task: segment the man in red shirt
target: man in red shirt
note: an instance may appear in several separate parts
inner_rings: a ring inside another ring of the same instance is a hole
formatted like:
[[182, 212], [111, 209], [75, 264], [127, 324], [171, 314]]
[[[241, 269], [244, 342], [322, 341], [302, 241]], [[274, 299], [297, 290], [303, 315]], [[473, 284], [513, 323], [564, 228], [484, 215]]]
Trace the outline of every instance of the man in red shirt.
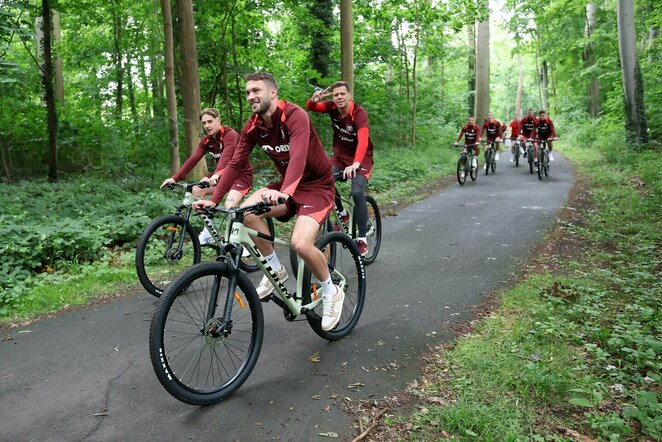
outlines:
[[[539, 111], [539, 117], [535, 125], [533, 138], [536, 138], [542, 140], [547, 140], [547, 144], [549, 152], [549, 160], [554, 162], [554, 158], [552, 154], [552, 140], [558, 139], [557, 137], [553, 123], [544, 110]], [[538, 154], [538, 144], [537, 141], [534, 145], [536, 159]]]
[[[351, 192], [355, 206], [354, 213], [357, 223], [358, 234], [356, 240], [361, 255], [365, 256], [369, 250], [366, 237], [367, 232], [368, 214], [365, 196], [368, 183], [373, 167], [373, 144], [369, 135], [368, 115], [364, 108], [354, 102], [348, 83], [340, 80], [326, 89], [315, 92], [305, 105], [307, 109], [314, 112], [330, 114], [333, 130], [333, 156], [331, 160], [332, 170], [334, 175], [342, 170], [344, 180], [351, 179]], [[342, 221], [346, 223], [350, 216], [344, 209], [339, 195], [336, 190], [336, 206], [340, 213]], [[332, 96], [333, 100], [321, 101], [328, 96]]]
[[512, 144], [511, 147], [511, 157], [510, 162], [514, 162], [515, 149], [521, 148], [518, 139], [520, 131], [520, 118], [519, 114], [516, 114], [513, 120], [509, 123], [510, 131], [510, 139]]
[[468, 122], [461, 130], [454, 144], [458, 144], [464, 134], [465, 140], [465, 149], [473, 145], [474, 155], [471, 167], [476, 170], [477, 166], [477, 158], [480, 152], [479, 143], [481, 136], [480, 128], [474, 123], [474, 117], [469, 117]]
[[[220, 176], [232, 157], [239, 139], [239, 134], [228, 126], [222, 126], [219, 111], [213, 108], [206, 108], [201, 111], [200, 118], [206, 135], [202, 137], [196, 150], [186, 161], [175, 175], [165, 180], [159, 188], [162, 188], [169, 184], [183, 179], [207, 153], [211, 156], [217, 165], [214, 171], [200, 180], [210, 182], [210, 187], [205, 189], [193, 187], [193, 195], [201, 199], [213, 192]], [[235, 207], [252, 187], [253, 174], [251, 165], [248, 161], [244, 166], [240, 178], [232, 186], [225, 201], [225, 208]], [[206, 226], [199, 236], [200, 244], [204, 245], [214, 241]]]
[[[495, 119], [492, 113], [488, 113], [487, 120], [483, 125], [482, 129], [482, 133], [486, 134], [486, 143], [495, 142], [495, 155], [494, 160], [497, 161], [499, 160], [499, 153], [502, 134], [502, 126], [500, 122]], [[484, 166], [484, 168], [487, 168], [487, 162]]]
[[[269, 73], [255, 73], [246, 76], [246, 97], [254, 112], [242, 129], [239, 142], [231, 161], [225, 169], [210, 201], [198, 201], [193, 205], [198, 209], [216, 206], [241, 174], [252, 150], [257, 144], [272, 160], [282, 179], [258, 190], [248, 197], [243, 205], [250, 205], [262, 201], [275, 205], [270, 212], [259, 216], [247, 216], [244, 222], [246, 226], [267, 235], [269, 231], [261, 217], [270, 216], [285, 221], [298, 214], [291, 237], [293, 248], [321, 283], [323, 304], [322, 328], [327, 331], [333, 329], [339, 322], [345, 295], [343, 290], [332, 283], [325, 256], [313, 244], [321, 223], [325, 220], [333, 206], [334, 190], [331, 166], [307, 113], [297, 105], [278, 99], [276, 79]], [[255, 245], [266, 260], [267, 266], [276, 272], [281, 282], [288, 279], [287, 270], [279, 261], [270, 242], [254, 237]], [[275, 290], [268, 278], [264, 277], [258, 286], [257, 291], [260, 298], [266, 298]], [[282, 204], [277, 204], [280, 198], [286, 201]]]

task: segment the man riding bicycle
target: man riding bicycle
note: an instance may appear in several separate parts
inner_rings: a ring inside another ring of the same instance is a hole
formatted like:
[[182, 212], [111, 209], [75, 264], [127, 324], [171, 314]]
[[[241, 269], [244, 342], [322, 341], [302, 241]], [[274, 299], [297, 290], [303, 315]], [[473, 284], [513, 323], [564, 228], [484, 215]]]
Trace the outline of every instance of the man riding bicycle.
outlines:
[[[494, 160], [497, 161], [499, 160], [499, 153], [502, 134], [502, 126], [500, 122], [495, 119], [492, 113], [489, 112], [487, 121], [483, 125], [482, 129], [482, 133], [486, 133], [486, 143], [495, 142], [495, 153]], [[485, 163], [484, 168], [487, 169], [487, 163]]]
[[[558, 139], [557, 138], [553, 122], [552, 122], [547, 115], [546, 111], [542, 110], [539, 113], [539, 117], [535, 125], [533, 138], [547, 141], [548, 153], [549, 161], [554, 161], [554, 158], [552, 154], [552, 140]], [[534, 141], [535, 159], [538, 155], [538, 143]]]
[[[200, 180], [209, 182], [210, 187], [206, 188], [194, 187], [192, 192], [195, 197], [202, 199], [207, 195], [212, 194], [220, 176], [232, 157], [239, 139], [239, 134], [231, 128], [221, 124], [219, 110], [212, 108], [206, 108], [201, 111], [200, 118], [206, 135], [202, 137], [196, 150], [186, 161], [175, 175], [165, 180], [160, 187], [161, 188], [181, 180], [185, 177], [206, 154], [210, 155], [217, 165], [214, 171]], [[225, 201], [225, 208], [235, 207], [252, 187], [253, 175], [251, 164], [247, 162], [244, 166], [239, 178], [232, 186]], [[198, 238], [201, 245], [212, 243], [214, 238], [205, 226]]]
[[474, 117], [469, 117], [468, 122], [461, 130], [455, 142], [457, 145], [464, 134], [465, 140], [465, 149], [468, 149], [469, 147], [473, 147], [474, 155], [471, 166], [472, 170], [477, 168], [477, 158], [480, 152], [480, 148], [478, 142], [481, 137], [480, 129], [474, 122]]
[[534, 138], [534, 132], [535, 126], [537, 119], [532, 108], [528, 108], [527, 114], [520, 122], [520, 137], [519, 137], [522, 142], [525, 142], [530, 139]]
[[[345, 295], [343, 290], [332, 282], [325, 256], [314, 244], [317, 233], [333, 206], [334, 194], [330, 163], [308, 115], [304, 110], [295, 104], [278, 99], [277, 83], [274, 77], [266, 72], [246, 75], [246, 97], [252, 108], [253, 114], [244, 125], [235, 153], [221, 177], [210, 201], [198, 201], [193, 205], [199, 210], [216, 206], [240, 176], [252, 150], [257, 145], [271, 158], [281, 176], [280, 180], [255, 191], [243, 204], [250, 205], [263, 201], [273, 205], [270, 212], [260, 216], [246, 215], [244, 222], [245, 226], [269, 236], [268, 228], [261, 218], [267, 216], [286, 221], [297, 215], [291, 238], [291, 245], [321, 284], [323, 305], [322, 329], [328, 331], [334, 328], [340, 320]], [[280, 263], [271, 243], [256, 237], [254, 243], [267, 262], [267, 266], [276, 271], [279, 279], [283, 282], [289, 278], [285, 267]], [[265, 275], [256, 289], [260, 298], [265, 300], [275, 288]]]
[[510, 161], [512, 162], [514, 161], [515, 149], [518, 148], [516, 141], [519, 137], [520, 131], [520, 119], [519, 114], [516, 114], [513, 120], [509, 123], [510, 131], [510, 139], [512, 144], [511, 147], [511, 157]]
[[[351, 192], [355, 207], [354, 212], [358, 232], [356, 241], [360, 254], [364, 257], [368, 252], [367, 233], [368, 211], [365, 197], [369, 179], [373, 168], [373, 144], [369, 135], [368, 115], [365, 109], [354, 102], [348, 83], [343, 81], [337, 81], [328, 88], [315, 92], [305, 105], [307, 109], [314, 112], [330, 114], [333, 130], [333, 155], [331, 159], [332, 171], [334, 176], [341, 171], [345, 180], [351, 179]], [[335, 203], [343, 222], [348, 223], [349, 215], [343, 207], [339, 193], [336, 191]], [[328, 96], [332, 96], [332, 100], [321, 101]]]

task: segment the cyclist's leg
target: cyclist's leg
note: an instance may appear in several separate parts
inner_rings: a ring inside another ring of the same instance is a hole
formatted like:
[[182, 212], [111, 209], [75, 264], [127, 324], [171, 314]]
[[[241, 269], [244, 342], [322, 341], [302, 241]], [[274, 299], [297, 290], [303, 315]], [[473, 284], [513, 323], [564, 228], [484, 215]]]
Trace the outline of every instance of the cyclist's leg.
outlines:
[[319, 281], [326, 281], [329, 277], [329, 272], [326, 259], [323, 253], [314, 244], [320, 225], [318, 221], [310, 216], [303, 215], [297, 217], [291, 237], [291, 245], [298, 255], [304, 260], [305, 264]]
[[[338, 212], [342, 212], [344, 209], [342, 204], [341, 197], [339, 193], [336, 188], [335, 195], [335, 204], [338, 211]], [[344, 169], [337, 165], [333, 164], [332, 165], [332, 174], [336, 175], [335, 174], [344, 170]]]
[[351, 192], [354, 203], [354, 216], [355, 216], [358, 233], [358, 238], [365, 238], [367, 231], [368, 211], [365, 197], [368, 184], [366, 176], [357, 174], [352, 180]]

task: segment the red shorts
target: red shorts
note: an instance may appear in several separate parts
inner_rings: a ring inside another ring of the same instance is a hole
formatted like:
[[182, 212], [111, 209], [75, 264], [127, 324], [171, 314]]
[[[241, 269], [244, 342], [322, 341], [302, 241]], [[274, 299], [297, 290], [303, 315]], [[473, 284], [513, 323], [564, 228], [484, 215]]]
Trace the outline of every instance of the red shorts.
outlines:
[[[371, 175], [373, 168], [373, 162], [372, 157], [366, 156], [360, 164], [356, 172], [358, 176], [359, 175], [365, 176], [368, 181]], [[341, 158], [335, 155], [331, 159], [332, 166], [336, 166], [338, 169], [343, 170], [347, 167], [353, 164], [353, 160], [349, 162], [345, 161]]]
[[252, 176], [249, 178], [241, 177], [231, 186], [230, 190], [235, 190], [241, 193], [242, 197], [245, 197], [252, 187]]
[[[299, 183], [295, 192], [287, 201], [288, 214], [275, 218], [280, 221], [285, 222], [290, 220], [294, 215], [301, 216], [308, 216], [314, 219], [321, 225], [328, 216], [334, 204], [335, 197], [335, 193], [332, 180], [328, 185], [325, 183], [303, 184]], [[271, 183], [266, 186], [267, 188], [280, 191], [282, 182]]]

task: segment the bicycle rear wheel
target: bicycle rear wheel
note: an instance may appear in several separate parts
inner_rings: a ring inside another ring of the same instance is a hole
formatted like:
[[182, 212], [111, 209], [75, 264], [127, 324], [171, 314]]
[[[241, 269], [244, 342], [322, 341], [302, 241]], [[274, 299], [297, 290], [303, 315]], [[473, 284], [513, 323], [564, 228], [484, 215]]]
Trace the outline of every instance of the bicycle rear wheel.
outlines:
[[466, 161], [467, 161], [466, 157], [460, 157], [457, 162], [457, 178], [460, 185], [464, 184], [466, 180]]
[[[329, 331], [322, 330], [321, 323], [323, 307], [321, 303], [312, 311], [306, 315], [309, 324], [316, 334], [323, 338], [331, 341], [340, 339], [348, 335], [356, 325], [361, 315], [365, 300], [366, 282], [364, 263], [359, 254], [355, 242], [348, 236], [342, 233], [334, 232], [323, 236], [316, 242], [316, 246], [322, 250], [331, 248], [335, 250], [333, 261], [327, 262], [333, 283], [343, 288], [345, 295], [340, 321], [334, 329]], [[307, 304], [322, 295], [319, 281], [312, 276], [309, 270], [305, 268], [303, 286], [303, 303]]]
[[[154, 296], [159, 297], [163, 294], [173, 280], [185, 270], [201, 260], [201, 247], [196, 233], [190, 223], [180, 216], [176, 215], [169, 215], [155, 220], [149, 225], [138, 241], [136, 249], [135, 264], [138, 278], [145, 289]], [[180, 240], [183, 244], [180, 250]]]
[[[215, 262], [197, 264], [178, 277], [160, 299], [151, 321], [149, 343], [151, 362], [159, 381], [170, 394], [182, 402], [195, 405], [210, 405], [228, 398], [245, 382], [257, 362], [263, 339], [263, 312], [255, 289], [244, 273], [239, 275], [232, 299], [227, 300], [230, 271], [226, 264]], [[226, 300], [232, 303], [231, 322], [223, 334], [216, 331], [225, 329], [222, 322]], [[211, 305], [214, 312], [207, 312]]]
[[[376, 259], [380, 248], [382, 235], [382, 229], [380, 212], [376, 200], [370, 195], [366, 195], [366, 200], [368, 212], [367, 232], [366, 237], [368, 245], [368, 253], [363, 258], [366, 265], [373, 263]], [[358, 235], [358, 227], [356, 223], [356, 217], [353, 217], [352, 236], [355, 239]]]

